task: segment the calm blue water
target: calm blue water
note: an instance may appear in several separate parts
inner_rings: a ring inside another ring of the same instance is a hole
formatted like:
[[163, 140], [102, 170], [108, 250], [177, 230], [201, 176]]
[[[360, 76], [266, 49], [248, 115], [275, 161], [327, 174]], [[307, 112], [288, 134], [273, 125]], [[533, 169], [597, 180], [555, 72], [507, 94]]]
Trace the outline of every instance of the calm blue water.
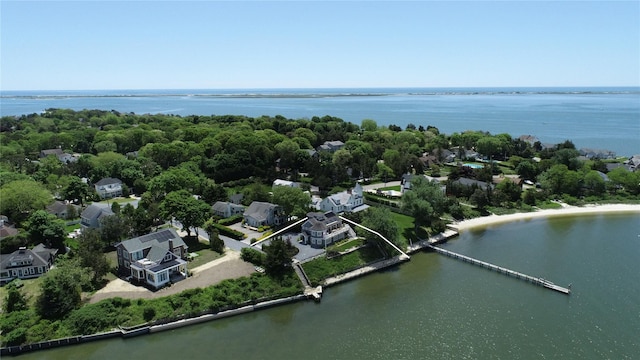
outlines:
[[405, 128], [407, 124], [436, 126], [446, 134], [468, 130], [485, 130], [494, 133], [508, 133], [515, 137], [525, 134], [535, 135], [544, 143], [554, 144], [570, 139], [580, 148], [608, 149], [625, 156], [640, 153], [640, 87], [619, 88], [460, 88], [332, 89], [253, 89], [231, 90], [126, 90], [62, 91], [2, 91], [0, 99], [0, 115], [19, 115], [39, 112], [47, 108], [98, 109], [138, 113], [163, 113], [181, 115], [223, 115], [228, 114], [252, 116], [279, 115], [295, 119], [331, 115], [359, 125], [363, 119], [372, 119], [382, 126], [394, 124]]

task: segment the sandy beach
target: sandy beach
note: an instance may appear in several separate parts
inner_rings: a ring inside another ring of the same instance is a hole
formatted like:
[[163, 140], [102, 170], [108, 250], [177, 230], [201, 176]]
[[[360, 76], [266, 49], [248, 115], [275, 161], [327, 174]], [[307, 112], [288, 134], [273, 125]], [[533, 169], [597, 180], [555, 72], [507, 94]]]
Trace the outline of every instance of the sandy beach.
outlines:
[[579, 207], [566, 205], [559, 209], [550, 209], [540, 210], [532, 212], [503, 215], [493, 215], [466, 220], [449, 225], [461, 232], [474, 228], [481, 227], [486, 227], [510, 222], [528, 220], [549, 217], [574, 216], [585, 215], [622, 213], [636, 213], [640, 214], [640, 205], [630, 204], [592, 204]]

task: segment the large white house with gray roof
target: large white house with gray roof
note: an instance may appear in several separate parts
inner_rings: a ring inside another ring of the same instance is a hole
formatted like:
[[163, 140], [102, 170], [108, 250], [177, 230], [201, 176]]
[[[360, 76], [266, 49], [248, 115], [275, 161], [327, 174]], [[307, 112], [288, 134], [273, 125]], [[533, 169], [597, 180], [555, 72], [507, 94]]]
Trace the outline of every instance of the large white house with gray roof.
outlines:
[[364, 205], [363, 188], [358, 182], [353, 189], [348, 190], [331, 195], [322, 200], [319, 205], [320, 210], [327, 212], [332, 212], [337, 214], [345, 212], [351, 212], [366, 208], [365, 207], [359, 208]]
[[188, 246], [172, 227], [134, 238], [116, 244], [118, 264], [118, 271], [125, 276], [130, 276], [133, 281], [151, 286], [156, 289], [161, 287], [173, 280], [184, 279], [187, 275], [187, 252]]

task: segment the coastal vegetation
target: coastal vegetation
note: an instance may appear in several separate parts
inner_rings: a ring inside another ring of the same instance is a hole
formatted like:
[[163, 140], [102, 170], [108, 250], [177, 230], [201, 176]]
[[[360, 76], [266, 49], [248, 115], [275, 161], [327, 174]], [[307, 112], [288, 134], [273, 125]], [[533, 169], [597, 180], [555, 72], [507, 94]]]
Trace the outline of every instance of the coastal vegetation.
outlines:
[[[257, 274], [154, 300], [107, 299], [95, 304], [84, 304], [82, 295], [97, 291], [114, 272], [105, 256], [118, 241], [145, 234], [177, 219], [190, 240], [192, 228], [203, 228], [212, 240], [210, 249], [221, 254], [220, 234], [241, 240], [244, 235], [228, 227], [236, 220], [219, 221], [211, 215], [211, 205], [217, 201], [227, 201], [231, 195], [242, 194], [244, 206], [254, 201], [271, 201], [282, 206], [290, 218], [305, 216], [311, 198], [303, 191], [317, 188], [320, 196], [351, 188], [357, 180], [363, 183], [399, 181], [408, 174], [412, 185], [399, 200], [380, 194], [365, 194], [369, 210], [347, 216], [378, 232], [400, 247], [445, 230], [447, 222], [493, 213], [506, 213], [558, 206], [555, 201], [576, 204], [599, 202], [640, 202], [640, 172], [629, 167], [628, 158], [606, 159], [581, 154], [571, 141], [548, 146], [503, 134], [469, 131], [447, 135], [432, 126], [382, 127], [369, 118], [357, 125], [329, 116], [290, 120], [282, 117], [139, 115], [114, 111], [49, 109], [43, 113], [0, 118], [0, 211], [21, 231], [2, 240], [0, 249], [3, 254], [42, 243], [60, 250], [55, 268], [37, 280], [38, 292], [30, 298], [16, 283], [2, 288], [3, 312], [0, 324], [3, 345], [16, 345], [55, 338], [161, 321], [236, 306], [243, 303], [299, 293], [302, 289], [290, 266], [291, 246], [280, 239], [263, 248], [264, 252], [243, 249], [242, 258], [266, 269], [266, 274]], [[107, 177], [122, 179], [124, 198], [133, 195], [139, 200], [135, 207], [128, 201], [109, 201], [115, 215], [104, 221], [100, 230], [83, 232], [79, 239], [66, 238], [65, 223], [44, 211], [55, 199], [81, 206], [101, 199], [89, 185]], [[353, 251], [336, 247], [337, 257], [316, 259], [303, 264], [311, 284], [390, 255], [391, 249], [377, 238], [361, 232], [362, 246]], [[302, 183], [302, 189], [270, 188], [276, 178], [285, 178]], [[55, 155], [41, 156], [45, 149], [59, 149], [75, 159], [61, 162]], [[315, 150], [326, 141], [340, 141], [345, 145], [334, 152]]]

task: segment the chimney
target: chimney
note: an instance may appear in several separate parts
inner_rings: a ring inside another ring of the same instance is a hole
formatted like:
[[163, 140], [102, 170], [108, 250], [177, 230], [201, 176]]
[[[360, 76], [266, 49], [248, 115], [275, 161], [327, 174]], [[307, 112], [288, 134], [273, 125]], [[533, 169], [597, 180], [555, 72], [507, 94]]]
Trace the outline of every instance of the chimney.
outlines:
[[169, 241], [169, 250], [172, 254], [174, 249], [173, 245], [173, 241], [171, 238]]

